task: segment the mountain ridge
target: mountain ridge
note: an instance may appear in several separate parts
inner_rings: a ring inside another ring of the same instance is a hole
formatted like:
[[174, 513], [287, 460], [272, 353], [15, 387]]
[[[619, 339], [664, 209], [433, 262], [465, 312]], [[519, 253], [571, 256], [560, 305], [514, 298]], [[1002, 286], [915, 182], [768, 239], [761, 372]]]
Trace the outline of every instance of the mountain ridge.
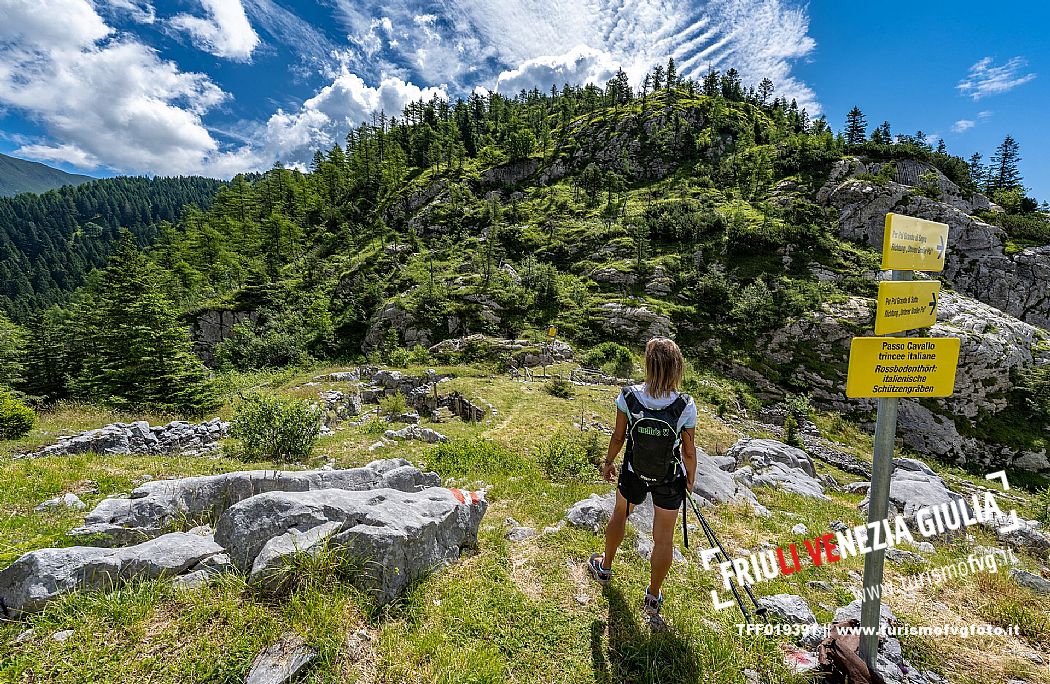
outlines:
[[97, 179], [81, 174], [72, 174], [44, 164], [10, 156], [0, 153], [0, 198], [14, 196], [25, 192], [40, 193], [67, 185], [78, 185]]

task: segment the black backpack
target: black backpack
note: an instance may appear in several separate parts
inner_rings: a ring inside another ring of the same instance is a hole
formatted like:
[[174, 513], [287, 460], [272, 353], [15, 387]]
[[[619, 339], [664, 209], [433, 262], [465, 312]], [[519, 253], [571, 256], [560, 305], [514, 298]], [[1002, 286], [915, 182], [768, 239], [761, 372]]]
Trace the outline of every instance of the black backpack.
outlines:
[[688, 404], [688, 395], [681, 394], [665, 408], [651, 409], [644, 406], [632, 387], [624, 387], [623, 392], [626, 405], [628, 422], [626, 460], [639, 478], [651, 484], [662, 484], [673, 480], [680, 475], [678, 467], [681, 462], [679, 423], [681, 416]]

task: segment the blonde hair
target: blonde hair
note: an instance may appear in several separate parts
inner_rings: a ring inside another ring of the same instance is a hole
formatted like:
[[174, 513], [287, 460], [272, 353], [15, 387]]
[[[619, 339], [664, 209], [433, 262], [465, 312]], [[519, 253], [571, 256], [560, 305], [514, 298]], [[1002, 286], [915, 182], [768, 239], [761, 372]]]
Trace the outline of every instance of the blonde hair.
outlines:
[[678, 389], [684, 373], [684, 359], [679, 347], [674, 341], [667, 338], [658, 337], [650, 340], [646, 345], [645, 356], [646, 388], [650, 396], [658, 398], [669, 396], [672, 392]]

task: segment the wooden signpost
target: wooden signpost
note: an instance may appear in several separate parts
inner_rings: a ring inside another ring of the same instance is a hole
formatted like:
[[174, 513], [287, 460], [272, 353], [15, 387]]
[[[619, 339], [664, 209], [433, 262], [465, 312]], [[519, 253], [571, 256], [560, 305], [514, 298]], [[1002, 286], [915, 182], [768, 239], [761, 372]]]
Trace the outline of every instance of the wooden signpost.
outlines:
[[[885, 220], [882, 268], [891, 271], [891, 279], [880, 284], [875, 327], [876, 334], [889, 336], [854, 338], [851, 344], [846, 393], [849, 398], [878, 398], [871, 486], [869, 492], [868, 523], [881, 523], [888, 514], [889, 489], [895, 440], [899, 397], [946, 397], [953, 393], [960, 346], [959, 338], [908, 338], [898, 336], [908, 330], [935, 324], [940, 285], [931, 281], [912, 281], [913, 271], [942, 272], [947, 248], [948, 228], [946, 224], [889, 213]], [[884, 549], [865, 553], [861, 623], [861, 656], [874, 671], [878, 652], [881, 600], [885, 553]]]

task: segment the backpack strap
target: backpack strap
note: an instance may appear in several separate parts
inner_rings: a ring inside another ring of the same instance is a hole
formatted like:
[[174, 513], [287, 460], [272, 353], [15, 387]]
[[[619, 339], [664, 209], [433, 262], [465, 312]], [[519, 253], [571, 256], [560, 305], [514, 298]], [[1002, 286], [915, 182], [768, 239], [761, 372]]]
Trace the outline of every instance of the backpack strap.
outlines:
[[634, 389], [630, 385], [622, 388], [625, 403], [628, 409], [627, 414], [629, 424], [633, 423], [635, 414], [644, 412], [645, 408], [638, 397]]

